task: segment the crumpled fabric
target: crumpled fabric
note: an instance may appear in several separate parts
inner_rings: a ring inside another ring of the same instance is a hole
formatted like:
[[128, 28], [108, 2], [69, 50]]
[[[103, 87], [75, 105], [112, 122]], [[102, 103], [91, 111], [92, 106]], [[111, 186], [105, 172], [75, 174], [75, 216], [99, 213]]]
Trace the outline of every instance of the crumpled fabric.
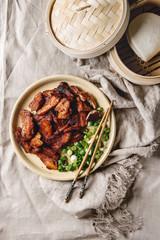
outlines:
[[[112, 150], [109, 156], [100, 168], [94, 173], [89, 176], [88, 188], [83, 199], [78, 199], [78, 195], [83, 180], [79, 180], [74, 190], [71, 200], [67, 204], [63, 202], [65, 195], [71, 183], [66, 183], [52, 182], [48, 180], [40, 178], [40, 183], [44, 191], [57, 206], [79, 218], [90, 217], [92, 223], [97, 233], [104, 239], [115, 239], [121, 235], [125, 235], [131, 231], [134, 231], [141, 226], [139, 216], [128, 218], [128, 210], [125, 209], [126, 214], [120, 210], [128, 190], [131, 186], [142, 166], [139, 162], [139, 157], [144, 157], [151, 156], [157, 148], [159, 144], [160, 130], [159, 126], [160, 122], [160, 118], [157, 114], [160, 108], [160, 85], [150, 86], [142, 86], [134, 85], [121, 77], [111, 68], [106, 54], [96, 58], [84, 60], [77, 59], [73, 59], [83, 76], [97, 86], [110, 100], [114, 100], [114, 108], [116, 119], [117, 130], [115, 142]], [[118, 221], [109, 215], [111, 210], [113, 216], [115, 211], [118, 216]]]
[[[46, 181], [26, 168], [18, 159], [11, 144], [9, 134], [9, 122], [12, 109], [17, 99], [24, 90], [31, 84], [39, 79], [50, 75], [59, 74], [70, 74], [82, 76], [87, 79], [92, 80], [86, 70], [83, 71], [83, 62], [88, 68], [91, 74], [90, 63], [94, 66], [94, 60], [78, 60], [73, 62], [70, 58], [59, 51], [50, 41], [45, 32], [44, 19], [46, 6], [48, 1], [25, 0], [17, 1], [8, 0], [1, 2], [0, 17], [0, 40], [1, 44], [0, 59], [0, 142], [0, 173], [1, 177], [0, 186], [0, 213], [1, 217], [0, 228], [0, 239], [31, 239], [46, 240], [78, 239], [99, 240], [103, 230], [107, 236], [106, 239], [110, 237], [115, 237], [128, 234], [126, 227], [129, 231], [133, 231], [140, 226], [139, 212], [144, 212], [146, 217], [145, 228], [141, 236], [146, 239], [151, 235], [153, 239], [157, 240], [159, 231], [158, 220], [158, 203], [157, 191], [159, 184], [157, 177], [159, 164], [157, 160], [153, 159], [153, 164], [148, 160], [145, 166], [148, 167], [148, 172], [144, 170], [139, 179], [139, 185], [134, 194], [139, 196], [134, 199], [133, 207], [137, 212], [134, 217], [123, 203], [124, 199], [122, 195], [127, 197], [126, 192], [131, 188], [130, 184], [133, 182], [141, 167], [136, 156], [129, 158], [131, 147], [124, 149], [119, 147], [120, 140], [116, 139], [114, 151], [110, 155], [110, 164], [113, 159], [118, 162], [102, 169], [101, 167], [94, 173], [90, 177], [86, 194], [91, 194], [90, 188], [94, 181], [94, 174], [98, 180], [98, 173], [107, 172], [108, 176], [105, 176], [106, 183], [109, 183], [112, 188], [105, 188], [111, 193], [106, 205], [106, 194], [101, 195], [102, 201], [97, 204], [92, 203], [93, 209], [88, 208], [88, 216], [85, 208], [80, 211], [73, 210], [72, 215], [67, 209], [63, 210], [63, 198], [70, 183], [64, 183], [64, 195], [60, 198], [59, 187], [58, 182]], [[135, 102], [126, 89], [125, 84], [129, 84], [131, 88], [139, 89], [139, 92], [148, 92], [148, 98], [150, 98], [149, 92], [155, 87], [142, 87], [133, 85], [128, 82], [117, 77], [118, 88], [114, 85], [116, 81], [112, 81], [109, 77], [111, 73], [104, 63], [105, 70], [108, 74], [104, 78], [107, 83], [115, 89], [114, 96], [118, 93], [119, 105], [123, 102], [119, 99], [125, 98], [129, 110], [135, 107]], [[155, 123], [156, 128], [148, 129], [149, 134], [158, 135], [159, 115], [158, 117], [159, 109], [156, 99], [155, 106], [153, 102], [155, 98], [151, 96], [151, 106], [148, 106], [148, 113], [151, 123]], [[141, 150], [141, 155], [150, 155], [156, 149], [157, 141], [153, 140], [154, 144], [148, 144], [147, 146], [133, 147], [134, 152], [136, 155], [139, 147]], [[55, 189], [58, 193], [56, 202], [52, 193]], [[99, 217], [106, 228], [99, 228]], [[118, 125], [118, 110], [114, 105]], [[154, 199], [154, 204], [148, 197], [149, 193]], [[79, 187], [74, 193], [76, 197], [79, 192]], [[110, 91], [107, 90], [108, 99], [113, 99], [109, 95]], [[100, 87], [99, 80], [93, 82]], [[119, 159], [128, 157], [129, 159], [122, 161]], [[76, 187], [81, 186], [81, 182], [78, 181]], [[142, 106], [145, 101], [142, 94]], [[122, 191], [116, 191], [117, 185]], [[141, 201], [140, 208], [136, 206]], [[153, 104], [156, 109], [152, 112]], [[69, 204], [73, 204], [74, 197]], [[116, 179], [119, 185], [114, 184]], [[96, 186], [95, 192], [99, 193]], [[111, 201], [118, 198], [117, 202]], [[140, 137], [144, 139], [142, 133]], [[153, 121], [152, 116], [156, 119]], [[144, 192], [142, 184], [145, 188]]]

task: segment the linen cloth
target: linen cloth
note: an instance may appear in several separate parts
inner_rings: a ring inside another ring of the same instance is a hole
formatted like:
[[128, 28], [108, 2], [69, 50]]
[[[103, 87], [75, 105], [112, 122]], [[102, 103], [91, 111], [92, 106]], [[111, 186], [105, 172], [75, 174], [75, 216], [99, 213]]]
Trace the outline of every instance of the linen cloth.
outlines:
[[[83, 72], [85, 77], [94, 83], [108, 96], [110, 100], [114, 100], [114, 106], [117, 123], [117, 131], [115, 143], [113, 147], [113, 150], [110, 155], [106, 160], [100, 170], [92, 174], [89, 179], [89, 188], [82, 200], [77, 198], [79, 192], [80, 184], [73, 194], [73, 199], [67, 204], [64, 203], [64, 193], [69, 187], [70, 183], [64, 183], [54, 182], [40, 178], [40, 182], [44, 190], [57, 206], [79, 217], [90, 216], [94, 227], [98, 234], [105, 239], [113, 239], [136, 229], [140, 226], [140, 220], [136, 221], [126, 209], [120, 208], [125, 196], [141, 167], [138, 158], [141, 156], [151, 156], [158, 146], [160, 131], [159, 125], [160, 121], [160, 117], [157, 113], [157, 110], [160, 109], [160, 86], [137, 86], [130, 83], [116, 74], [110, 67], [106, 54], [102, 56], [87, 60], [75, 60], [79, 69]], [[106, 166], [112, 164], [112, 165], [106, 168]]]
[[[1, 86], [0, 90], [1, 102], [1, 113], [0, 117], [1, 125], [1, 133], [0, 137], [1, 145], [1, 199], [0, 209], [2, 218], [0, 224], [1, 230], [0, 234], [1, 239], [89, 239], [100, 239], [89, 224], [90, 218], [80, 220], [76, 219], [70, 214], [66, 213], [59, 208], [59, 204], [55, 205], [43, 192], [41, 187], [44, 183], [41, 177], [39, 186], [39, 177], [32, 173], [20, 163], [15, 155], [9, 139], [8, 127], [10, 115], [14, 104], [17, 98], [23, 90], [33, 82], [45, 76], [59, 73], [81, 75], [82, 73], [76, 69], [76, 65], [66, 56], [64, 55], [53, 46], [45, 34], [44, 27], [44, 10], [48, 1], [15, 1], [3, 1], [1, 5], [1, 44], [2, 48], [1, 53]], [[130, 170], [130, 166], [137, 165], [137, 168], [133, 168], [135, 174], [131, 176], [135, 176], [140, 167], [135, 156], [133, 164], [128, 161], [126, 162], [130, 165], [125, 167]], [[124, 166], [121, 161], [118, 166], [108, 167], [108, 171], [112, 173], [120, 167]], [[140, 145], [140, 150], [144, 149], [147, 156], [157, 144], [156, 143], [151, 147], [143, 148]], [[152, 195], [156, 196], [154, 190], [158, 183], [156, 180], [152, 187]], [[112, 158], [116, 161], [121, 160], [115, 158], [117, 155], [114, 150]], [[49, 186], [47, 195], [51, 198], [52, 194]], [[157, 133], [153, 133], [152, 140], [157, 137]], [[133, 153], [141, 152], [138, 147]], [[159, 121], [158, 115], [155, 110], [155, 117]], [[132, 207], [138, 209], [136, 202]], [[158, 235], [155, 235], [151, 238], [156, 240]], [[108, 218], [112, 217], [112, 212], [109, 213]], [[94, 79], [91, 75], [89, 79], [94, 80]], [[128, 187], [131, 181], [127, 182]], [[157, 161], [155, 166], [159, 166]], [[150, 183], [146, 181], [146, 186]], [[122, 207], [124, 213], [125, 206]], [[108, 90], [107, 94], [110, 98]], [[146, 178], [143, 178], [144, 183]], [[79, 65], [84, 64], [80, 62]], [[86, 61], [85, 65], [88, 65]], [[114, 214], [116, 216], [116, 210]], [[147, 239], [142, 237], [141, 239]]]

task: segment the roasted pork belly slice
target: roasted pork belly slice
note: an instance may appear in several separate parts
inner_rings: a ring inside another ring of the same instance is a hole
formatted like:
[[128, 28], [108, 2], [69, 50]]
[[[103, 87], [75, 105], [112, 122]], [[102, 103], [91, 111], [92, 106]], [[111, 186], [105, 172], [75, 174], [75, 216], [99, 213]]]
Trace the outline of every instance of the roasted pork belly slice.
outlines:
[[44, 100], [43, 96], [41, 92], [39, 92], [39, 93], [35, 95], [33, 100], [30, 102], [29, 106], [31, 109], [31, 111], [36, 111], [40, 108], [41, 108], [44, 102]]
[[66, 145], [69, 141], [71, 137], [71, 132], [67, 132], [69, 133], [66, 133], [60, 136], [57, 136], [55, 140], [54, 141], [54, 142], [51, 146], [52, 149], [56, 151], [60, 150], [62, 147], [62, 146]]
[[[49, 148], [46, 146], [47, 147], [42, 147], [42, 152], [46, 155], [50, 157], [53, 157], [54, 159], [55, 155], [58, 156], [60, 155], [56, 152], [58, 151], [52, 150], [54, 149]], [[59, 158], [58, 157], [58, 159], [59, 159]]]
[[37, 115], [43, 115], [48, 112], [48, 111], [54, 107], [59, 103], [60, 99], [60, 98], [59, 96], [55, 96], [51, 94], [46, 98], [46, 100], [43, 106], [37, 111]]
[[70, 101], [66, 98], [62, 98], [61, 100], [55, 108], [55, 111], [59, 112], [58, 113], [58, 119], [65, 119], [69, 117], [70, 115], [69, 109], [70, 107]]
[[97, 107], [97, 102], [96, 101], [89, 93], [85, 92], [86, 101], [91, 105], [93, 109], [96, 109]]
[[58, 164], [57, 160], [59, 159], [59, 155], [54, 155], [54, 157], [50, 157], [43, 153], [37, 153], [36, 155], [38, 156], [48, 169], [50, 169], [57, 170], [58, 168]]
[[81, 112], [73, 114], [71, 118], [68, 122], [69, 127], [70, 126], [73, 126], [78, 125], [78, 126], [83, 128], [84, 127], [87, 125], [86, 115], [87, 117], [86, 112]]
[[88, 112], [92, 110], [91, 107], [81, 100], [80, 97], [77, 97], [77, 108], [78, 112]]
[[58, 135], [53, 135], [55, 134], [51, 135], [49, 138], [45, 138], [44, 141], [45, 144], [50, 147], [54, 142], [55, 144], [55, 140], [57, 136]]
[[22, 109], [21, 111], [20, 109], [20, 113], [22, 125], [22, 130], [21, 134], [23, 139], [26, 140], [28, 140], [32, 138], [34, 134], [34, 126], [33, 117], [30, 111]]
[[63, 94], [69, 98], [71, 100], [73, 100], [74, 96], [71, 91], [67, 83], [65, 82], [61, 82], [57, 88], [57, 91], [61, 92]]
[[[68, 118], [66, 119], [58, 119], [59, 126], [61, 127], [66, 125], [67, 123], [68, 125]], [[59, 128], [59, 127], [58, 126], [58, 128]]]
[[80, 130], [80, 126], [78, 125], [73, 125], [75, 126], [71, 126], [67, 128], [62, 132], [66, 133], [72, 131]]
[[86, 101], [85, 92], [81, 91], [77, 86], [71, 86], [70, 88], [73, 93], [78, 96], [79, 96], [82, 101]]
[[15, 134], [14, 134], [17, 141], [21, 146], [21, 141], [23, 140], [24, 141], [21, 135], [22, 129], [21, 127], [18, 127], [15, 132]]
[[[43, 119], [45, 115], [40, 116], [36, 115], [33, 115], [34, 120], [36, 124], [42, 119]], [[46, 115], [47, 115], [47, 114], [46, 113]]]
[[74, 113], [70, 119], [69, 118], [68, 124], [71, 126], [78, 125], [79, 123], [79, 113]]
[[34, 148], [38, 148], [43, 145], [43, 141], [41, 140], [42, 136], [39, 132], [37, 133], [36, 134], [33, 138], [32, 138], [30, 142], [30, 146]]
[[60, 125], [58, 119], [56, 115], [53, 111], [52, 109], [50, 112], [50, 113], [52, 117], [54, 123], [57, 123], [55, 124]]
[[89, 112], [87, 116], [87, 121], [91, 121], [95, 122], [96, 121], [101, 117], [100, 112], [96, 110], [93, 110]]
[[53, 95], [56, 93], [57, 93], [56, 88], [53, 89], [49, 90], [47, 90], [43, 91], [42, 94], [45, 98], [49, 96], [50, 94]]
[[52, 122], [52, 118], [50, 114], [48, 114], [46, 115], [37, 122], [37, 123], [39, 127], [39, 131], [43, 136], [46, 140], [47, 139], [51, 137], [53, 133]]
[[83, 133], [78, 131], [79, 132], [73, 132], [73, 133], [70, 140], [71, 143], [77, 142], [83, 139], [84, 135]]
[[67, 124], [63, 126], [58, 128], [58, 129], [55, 133], [54, 131], [54, 135], [57, 135], [63, 132], [65, 132], [65, 128], [66, 130], [68, 128], [68, 124]]
[[97, 107], [97, 103], [95, 99], [87, 92], [82, 91], [76, 86], [71, 86], [70, 88], [75, 95], [78, 96], [79, 96], [79, 97], [82, 101], [86, 101], [87, 102], [91, 105], [93, 109], [96, 109]]
[[82, 128], [86, 126], [87, 125], [86, 114], [85, 112], [79, 112], [79, 126], [83, 127]]
[[21, 146], [22, 146], [26, 153], [31, 153], [32, 151], [32, 147], [30, 145], [30, 141], [23, 141], [25, 142], [21, 142]]
[[30, 145], [30, 141], [24, 141], [24, 140], [21, 134], [22, 132], [22, 128], [18, 127], [15, 132], [15, 137], [20, 146], [22, 146], [26, 153], [31, 153], [32, 149], [32, 147]]

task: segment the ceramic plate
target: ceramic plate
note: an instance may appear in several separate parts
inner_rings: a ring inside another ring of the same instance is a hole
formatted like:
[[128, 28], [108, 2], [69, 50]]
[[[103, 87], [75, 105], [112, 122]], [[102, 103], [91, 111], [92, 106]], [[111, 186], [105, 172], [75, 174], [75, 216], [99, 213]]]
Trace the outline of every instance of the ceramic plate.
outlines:
[[[55, 76], [51, 76], [40, 80], [33, 84], [24, 91], [18, 99], [13, 109], [10, 121], [10, 135], [11, 139], [15, 152], [20, 160], [24, 163], [23, 164], [35, 173], [46, 178], [55, 180], [66, 181], [71, 180], [74, 178], [76, 171], [63, 172], [59, 172], [56, 170], [48, 170], [45, 166], [37, 156], [33, 154], [27, 153], [21, 148], [14, 137], [14, 133], [17, 127], [21, 126], [20, 115], [20, 109], [24, 108], [30, 110], [28, 106], [35, 94], [39, 92], [57, 87], [61, 81], [66, 81], [70, 85], [75, 85], [79, 87], [83, 90], [90, 93], [97, 101], [99, 106], [103, 107], [106, 110], [109, 105], [109, 101], [101, 91], [94, 85], [88, 81], [78, 77], [67, 75], [59, 75]], [[96, 170], [105, 160], [109, 154], [112, 148], [114, 142], [116, 130], [116, 126], [114, 113], [113, 110], [108, 121], [108, 124], [111, 130], [109, 139], [107, 142], [107, 147], [104, 152], [100, 159], [98, 160], [96, 164], [92, 170], [92, 172]], [[85, 176], [85, 172], [79, 176], [81, 177]]]

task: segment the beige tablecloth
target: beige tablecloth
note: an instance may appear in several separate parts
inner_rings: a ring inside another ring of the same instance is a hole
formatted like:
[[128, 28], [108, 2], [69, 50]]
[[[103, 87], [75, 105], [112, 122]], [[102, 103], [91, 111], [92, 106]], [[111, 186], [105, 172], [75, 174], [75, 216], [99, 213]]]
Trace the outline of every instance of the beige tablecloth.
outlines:
[[[1, 25], [0, 32], [1, 39], [0, 64], [1, 79], [0, 96], [1, 106], [0, 110], [1, 132], [0, 138], [1, 166], [1, 175], [0, 214], [1, 218], [0, 225], [0, 239], [11, 239], [15, 240], [24, 239], [47, 239], [60, 240], [64, 239], [68, 240], [73, 239], [100, 239], [86, 219], [78, 219], [74, 216], [58, 208], [47, 196], [42, 189], [39, 183], [39, 177], [25, 168], [16, 156], [10, 141], [8, 128], [10, 115], [13, 107], [19, 95], [32, 83], [43, 77], [56, 74], [66, 74], [81, 75], [73, 61], [54, 47], [45, 33], [44, 22], [44, 12], [48, 1], [25, 0], [17, 1], [2, 1], [0, 10], [1, 16], [0, 21]], [[142, 229], [130, 235], [130, 239], [141, 240], [157, 240], [160, 235], [159, 225], [160, 219], [160, 205], [159, 201], [160, 191], [159, 187], [160, 181], [160, 162], [159, 164], [160, 148], [159, 153], [157, 152], [154, 157], [143, 160], [143, 170], [139, 175], [130, 193], [128, 193], [127, 200], [129, 207], [136, 216], [141, 216], [143, 220], [143, 224]]]

